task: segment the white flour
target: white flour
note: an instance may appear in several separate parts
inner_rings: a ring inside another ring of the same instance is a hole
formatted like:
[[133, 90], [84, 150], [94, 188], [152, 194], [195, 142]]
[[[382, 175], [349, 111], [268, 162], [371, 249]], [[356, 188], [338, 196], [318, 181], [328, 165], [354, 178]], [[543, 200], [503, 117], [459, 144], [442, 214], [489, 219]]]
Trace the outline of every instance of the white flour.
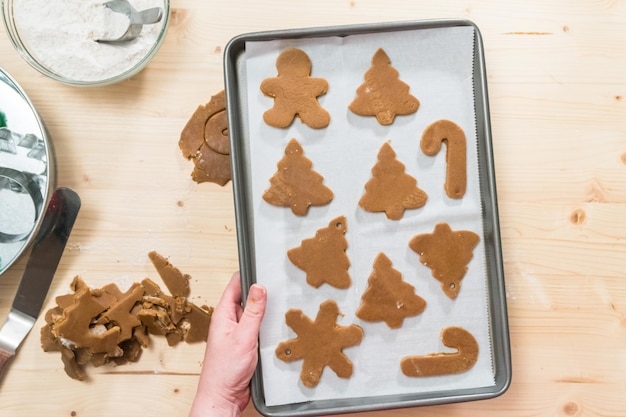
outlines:
[[[20, 36], [33, 56], [42, 64], [57, 74], [73, 80], [93, 81], [111, 78], [129, 69], [139, 62], [150, 50], [158, 37], [163, 21], [156, 24], [145, 25], [139, 37], [132, 41], [115, 44], [98, 43], [94, 40], [103, 37], [116, 37], [124, 33], [128, 24], [128, 18], [123, 14], [115, 13], [104, 6], [102, 0], [14, 0], [14, 17]], [[130, 0], [131, 5], [138, 11], [153, 7], [163, 7], [163, 0]]]

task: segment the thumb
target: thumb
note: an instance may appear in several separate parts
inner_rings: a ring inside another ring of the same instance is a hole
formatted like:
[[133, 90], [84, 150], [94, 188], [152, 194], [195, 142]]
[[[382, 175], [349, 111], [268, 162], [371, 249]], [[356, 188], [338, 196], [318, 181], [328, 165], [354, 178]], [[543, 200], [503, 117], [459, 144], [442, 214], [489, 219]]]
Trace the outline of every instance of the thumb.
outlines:
[[258, 284], [254, 284], [250, 287], [244, 311], [239, 322], [240, 326], [238, 327], [243, 327], [245, 332], [249, 332], [257, 337], [266, 308], [267, 300], [267, 293], [266, 288]]

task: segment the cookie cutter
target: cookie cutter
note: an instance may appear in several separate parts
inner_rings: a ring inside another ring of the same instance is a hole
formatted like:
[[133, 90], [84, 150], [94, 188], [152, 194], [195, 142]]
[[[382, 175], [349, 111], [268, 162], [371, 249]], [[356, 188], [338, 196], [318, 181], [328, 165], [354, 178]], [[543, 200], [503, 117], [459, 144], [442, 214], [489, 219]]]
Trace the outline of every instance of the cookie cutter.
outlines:
[[40, 186], [35, 176], [31, 174], [13, 169], [4, 167], [0, 167], [0, 189], [7, 189], [14, 193], [23, 194], [28, 194], [35, 208], [35, 217], [29, 226], [27, 231], [19, 233], [5, 233], [0, 228], [0, 243], [11, 243], [21, 241], [27, 238], [30, 234], [36, 222], [38, 213], [41, 212], [44, 202]]

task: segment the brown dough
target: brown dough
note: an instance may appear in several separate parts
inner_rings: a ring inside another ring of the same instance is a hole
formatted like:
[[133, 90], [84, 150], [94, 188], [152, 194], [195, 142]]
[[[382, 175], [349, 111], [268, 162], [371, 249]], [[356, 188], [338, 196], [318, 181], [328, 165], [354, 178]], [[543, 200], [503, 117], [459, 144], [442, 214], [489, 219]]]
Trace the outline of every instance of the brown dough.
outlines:
[[448, 197], [458, 199], [464, 196], [466, 189], [466, 162], [466, 137], [461, 127], [449, 120], [438, 120], [427, 127], [424, 131], [421, 138], [420, 145], [425, 155], [434, 156], [440, 151], [442, 143], [446, 143], [446, 180], [444, 188]]
[[52, 333], [58, 338], [62, 338], [72, 341], [73, 347], [80, 348], [84, 348], [88, 347], [92, 352], [97, 353], [103, 352], [113, 356], [119, 355], [120, 351], [118, 345], [121, 331], [119, 326], [114, 326], [101, 332], [97, 333], [90, 331], [93, 318], [98, 316], [105, 311], [101, 304], [94, 300], [91, 293], [88, 288], [83, 288], [76, 293], [74, 297], [75, 303], [63, 310], [63, 319], [57, 323], [52, 329]]
[[423, 356], [412, 356], [406, 357], [401, 360], [401, 370], [406, 376], [415, 377], [424, 377], [441, 375], [462, 373], [472, 368], [477, 361], [478, 357], [479, 347], [473, 335], [463, 328], [452, 326], [443, 329], [441, 333], [441, 339], [444, 345], [448, 347], [457, 349], [456, 353], [434, 353]]
[[194, 162], [194, 169], [191, 175], [193, 180], [199, 183], [204, 182], [213, 182], [223, 186], [232, 178], [230, 155], [230, 149], [225, 94], [223, 90], [212, 97], [207, 104], [199, 106], [193, 114], [182, 131], [180, 136], [179, 145], [184, 157]]
[[340, 313], [337, 304], [330, 299], [321, 304], [315, 322], [298, 309], [289, 309], [286, 314], [286, 324], [296, 332], [297, 337], [281, 343], [277, 346], [275, 353], [278, 359], [288, 362], [303, 360], [300, 378], [305, 386], [311, 388], [316, 386], [320, 381], [324, 368], [328, 365], [340, 378], [348, 378], [352, 375], [353, 369], [352, 363], [343, 352], [344, 348], [355, 346], [361, 342], [363, 335], [363, 330], [359, 325], [341, 326], [335, 322]]
[[276, 60], [276, 66], [278, 73], [277, 77], [265, 79], [261, 84], [260, 88], [264, 95], [274, 98], [274, 105], [272, 109], [266, 111], [263, 116], [264, 120], [268, 125], [279, 128], [288, 127], [293, 121], [295, 117], [299, 117], [303, 123], [312, 128], [317, 129], [326, 127], [330, 122], [330, 114], [318, 103], [317, 98], [328, 91], [328, 82], [322, 78], [310, 78], [312, 64], [307, 54], [302, 50], [295, 48], [290, 48], [283, 51]]
[[396, 159], [396, 153], [387, 141], [380, 149], [378, 155], [378, 161], [371, 170], [373, 176], [365, 185], [365, 193], [359, 201], [359, 205], [365, 210], [371, 212], [385, 212], [388, 219], [397, 220], [402, 218], [405, 210], [423, 207], [426, 203], [428, 196], [424, 191], [417, 187], [417, 180], [405, 172], [405, 165]]
[[302, 147], [296, 139], [291, 139], [285, 150], [284, 156], [277, 164], [277, 171], [270, 179], [270, 187], [263, 193], [263, 199], [270, 204], [282, 207], [290, 207], [294, 214], [300, 216], [306, 215], [310, 206], [321, 206], [329, 203], [333, 197], [333, 192], [323, 184], [324, 178], [312, 169], [312, 162], [304, 156]]
[[383, 321], [391, 328], [398, 328], [402, 326], [404, 318], [417, 315], [423, 312], [426, 306], [426, 301], [414, 293], [415, 287], [402, 280], [402, 274], [393, 268], [390, 259], [382, 252], [375, 258], [373, 270], [368, 279], [368, 287], [362, 296], [362, 302], [355, 315], [363, 320], [372, 322]]
[[164, 257], [159, 254], [155, 251], [151, 251], [148, 255], [152, 263], [171, 294], [175, 297], [188, 297], [190, 293], [190, 285], [189, 287], [190, 276], [181, 272], [180, 270], [175, 267]]
[[349, 288], [351, 280], [348, 271], [350, 262], [346, 254], [346, 250], [348, 246], [347, 241], [344, 236], [347, 230], [347, 221], [344, 215], [330, 221], [327, 227], [318, 230], [313, 238], [303, 240], [301, 246], [291, 249], [287, 253], [289, 259], [296, 266], [306, 272], [306, 282], [316, 288], [325, 283], [340, 289]]
[[87, 376], [83, 367], [88, 364], [99, 366], [112, 362], [117, 365], [138, 361], [142, 350], [149, 345], [149, 334], [165, 336], [170, 347], [181, 341], [192, 343], [206, 341], [213, 308], [205, 306], [199, 307], [187, 300], [189, 292], [189, 276], [182, 273], [157, 252], [150, 252], [149, 256], [168, 287], [176, 296], [165, 295], [158, 285], [148, 278], [139, 283], [133, 283], [125, 294], [113, 283], [98, 289], [90, 289], [80, 277], [75, 277], [70, 286], [74, 293], [56, 297], [57, 305], [46, 312], [45, 317], [46, 325], [41, 329], [40, 336], [43, 350], [47, 352], [60, 351], [67, 375], [74, 379], [85, 380]]
[[132, 338], [133, 329], [141, 324], [140, 320], [134, 315], [130, 313], [135, 304], [142, 300], [144, 293], [140, 284], [134, 283], [126, 294], [121, 295], [117, 301], [111, 305], [109, 309], [104, 312], [96, 322], [98, 324], [112, 324], [118, 326], [120, 330], [119, 342]]
[[372, 66], [364, 75], [365, 82], [356, 90], [357, 96], [348, 107], [353, 113], [363, 116], [374, 116], [381, 125], [391, 125], [397, 115], [408, 115], [416, 112], [420, 105], [419, 100], [409, 93], [410, 86], [400, 80], [398, 71], [391, 66], [391, 61], [383, 49], [378, 49], [372, 59]]
[[468, 269], [467, 265], [473, 257], [473, 251], [480, 239], [476, 233], [469, 231], [452, 231], [448, 223], [440, 223], [435, 226], [433, 233], [422, 234], [414, 236], [409, 243], [410, 248], [420, 255], [420, 262], [431, 269], [433, 277], [440, 281], [444, 292], [451, 299], [456, 298], [461, 288], [461, 282]]

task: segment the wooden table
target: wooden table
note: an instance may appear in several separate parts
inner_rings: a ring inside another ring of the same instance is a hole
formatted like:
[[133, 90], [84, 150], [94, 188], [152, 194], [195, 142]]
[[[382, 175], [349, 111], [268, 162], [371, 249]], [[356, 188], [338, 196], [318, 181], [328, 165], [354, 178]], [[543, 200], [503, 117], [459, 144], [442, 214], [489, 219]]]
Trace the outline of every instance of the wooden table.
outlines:
[[[513, 361], [513, 384], [502, 397], [478, 402], [368, 413], [372, 416], [624, 416], [626, 404], [626, 207], [626, 2], [620, 1], [563, 0], [407, 2], [403, 0], [307, 1], [231, 0], [227, 1], [173, 0], [171, 25], [164, 46], [146, 69], [126, 82], [102, 88], [80, 89], [59, 84], [35, 72], [13, 49], [4, 30], [0, 31], [0, 65], [22, 84], [46, 123], [56, 148], [59, 184], [75, 188], [84, 204], [43, 309], [53, 307], [55, 296], [68, 293], [70, 281], [78, 274], [93, 288], [121, 280], [159, 279], [146, 254], [155, 249], [192, 278], [192, 301], [214, 305], [238, 262], [231, 185], [197, 184], [190, 179], [192, 164], [183, 158], [178, 148], [179, 133], [194, 110], [223, 88], [222, 54], [227, 41], [237, 34], [259, 30], [431, 18], [469, 18], [479, 25], [485, 44]], [[39, 341], [40, 317], [0, 386], [0, 416], [35, 416], [186, 415], [193, 399], [205, 344], [169, 347], [157, 338], [138, 363], [115, 368], [89, 368], [89, 382], [73, 381], [65, 375], [59, 354], [42, 352]], [[5, 317], [25, 266], [24, 258], [0, 278], [0, 317]], [[258, 415], [252, 406], [244, 414]]]

